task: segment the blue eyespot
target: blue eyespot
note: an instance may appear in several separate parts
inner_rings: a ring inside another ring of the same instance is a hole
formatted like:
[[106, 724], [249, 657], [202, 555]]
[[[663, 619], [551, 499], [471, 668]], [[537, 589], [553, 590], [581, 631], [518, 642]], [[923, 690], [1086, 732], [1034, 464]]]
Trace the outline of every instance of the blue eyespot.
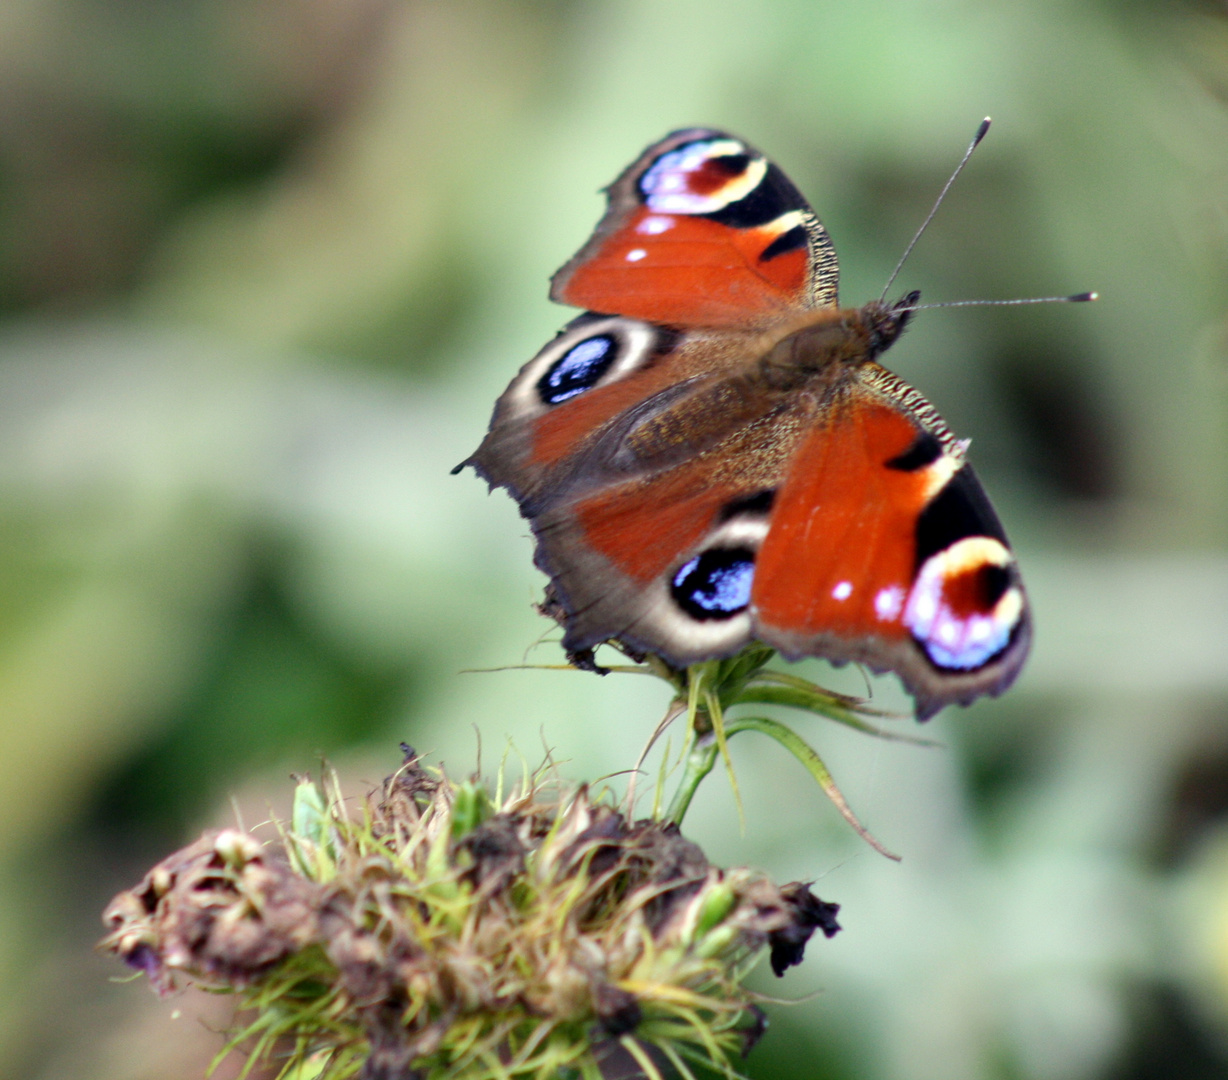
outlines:
[[542, 402], [547, 405], [555, 405], [574, 397], [592, 388], [605, 375], [617, 355], [616, 339], [610, 334], [602, 334], [581, 341], [553, 363], [537, 383], [537, 392]]
[[1010, 554], [1002, 543], [991, 537], [967, 537], [926, 560], [919, 570], [903, 612], [903, 621], [937, 669], [953, 671], [976, 671], [997, 658], [1009, 648], [1027, 613]]
[[744, 548], [714, 548], [703, 552], [686, 563], [678, 570], [672, 581], [671, 593], [683, 611], [696, 620], [728, 619], [744, 611], [749, 604], [754, 572], [754, 553]]

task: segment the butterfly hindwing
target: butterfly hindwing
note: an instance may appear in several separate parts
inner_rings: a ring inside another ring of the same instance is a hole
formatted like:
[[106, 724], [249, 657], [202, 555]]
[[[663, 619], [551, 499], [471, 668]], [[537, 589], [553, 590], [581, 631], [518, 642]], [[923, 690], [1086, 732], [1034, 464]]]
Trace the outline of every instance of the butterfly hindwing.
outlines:
[[[575, 653], [613, 637], [638, 650], [655, 652], [677, 666], [737, 651], [753, 634], [748, 608], [757, 552], [767, 532], [773, 492], [781, 483], [794, 446], [805, 435], [804, 417], [785, 415], [778, 403], [762, 399], [758, 416], [745, 416], [707, 450], [662, 469], [629, 475], [552, 506], [532, 522], [538, 542], [537, 564], [550, 575], [569, 615], [564, 646]], [[702, 388], [681, 402], [684, 411], [706, 407]]]

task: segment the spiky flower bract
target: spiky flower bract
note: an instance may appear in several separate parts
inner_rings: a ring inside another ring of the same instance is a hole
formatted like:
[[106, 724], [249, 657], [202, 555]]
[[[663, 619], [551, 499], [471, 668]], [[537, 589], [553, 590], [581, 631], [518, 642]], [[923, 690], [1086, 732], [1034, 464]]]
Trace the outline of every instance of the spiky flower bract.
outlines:
[[106, 913], [111, 932], [103, 945], [146, 973], [163, 992], [185, 981], [236, 995], [243, 1017], [227, 1049], [243, 1047], [255, 1062], [275, 1060], [283, 1077], [318, 1080], [364, 1079], [545, 1080], [635, 1074], [658, 1078], [672, 1070], [688, 1078], [695, 1063], [735, 1077], [734, 1060], [761, 1031], [761, 1019], [743, 979], [764, 951], [778, 974], [796, 962], [815, 929], [834, 934], [836, 906], [819, 901], [803, 884], [778, 886], [755, 870], [715, 868], [672, 822], [628, 819], [607, 796], [537, 775], [502, 799], [475, 780], [459, 784], [421, 765], [408, 750], [405, 764], [355, 812], [348, 812], [333, 780], [327, 793], [310, 780], [300, 781], [292, 821], [267, 843], [237, 829], [211, 833], [156, 866], [136, 889], [118, 895]]

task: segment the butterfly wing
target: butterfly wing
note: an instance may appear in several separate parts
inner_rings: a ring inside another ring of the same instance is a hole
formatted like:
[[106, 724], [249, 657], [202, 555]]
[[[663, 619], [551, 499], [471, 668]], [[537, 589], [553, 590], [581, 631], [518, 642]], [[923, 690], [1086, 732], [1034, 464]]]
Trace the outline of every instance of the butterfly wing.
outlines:
[[597, 312], [625, 315], [652, 323], [686, 327], [755, 325], [801, 309], [837, 304], [838, 265], [829, 236], [808, 203], [778, 167], [743, 141], [718, 130], [698, 128], [675, 132], [646, 150], [608, 189], [609, 207], [587, 244], [552, 279], [551, 299]]
[[[616, 474], [605, 468], [587, 469], [607, 481], [573, 488], [573, 495], [546, 508], [532, 523], [538, 543], [536, 562], [551, 578], [566, 615], [564, 647], [575, 653], [611, 639], [661, 656], [678, 667], [711, 657], [732, 655], [754, 636], [749, 604], [756, 554], [766, 535], [773, 496], [806, 429], [807, 402], [781, 403], [765, 395], [748, 404], [740, 417], [721, 414], [722, 430], [711, 434], [701, 452], [659, 469], [653, 458], [661, 445], [639, 427], [628, 434], [640, 444], [642, 471]], [[649, 427], [662, 418], [661, 431], [707, 412], [727, 388], [718, 381], [696, 384], [687, 395], [660, 403], [663, 408], [646, 422]]]
[[757, 555], [751, 604], [755, 636], [792, 658], [814, 654], [838, 662], [854, 660], [898, 673], [915, 699], [922, 720], [943, 706], [1006, 689], [1021, 669], [1030, 644], [1030, 614], [1018, 569], [999, 521], [964, 455], [964, 445], [955, 441], [927, 402], [895, 376], [872, 363], [859, 369], [857, 380], [826, 404], [821, 418], [795, 450], [788, 476], [777, 495], [766, 537]]
[[493, 486], [505, 486], [521, 505], [522, 514], [532, 519], [550, 505], [567, 499], [576, 487], [599, 484], [602, 467], [618, 478], [619, 463], [618, 445], [648, 410], [655, 409], [713, 375], [711, 358], [678, 347], [681, 335], [638, 320], [589, 314], [578, 317], [521, 369], [495, 406], [490, 430], [476, 453], [464, 464], [471, 464]]

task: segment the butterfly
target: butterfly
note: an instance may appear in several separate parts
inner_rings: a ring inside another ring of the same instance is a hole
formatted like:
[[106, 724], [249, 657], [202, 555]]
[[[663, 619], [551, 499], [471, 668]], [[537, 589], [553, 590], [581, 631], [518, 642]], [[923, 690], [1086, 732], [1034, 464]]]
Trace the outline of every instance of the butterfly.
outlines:
[[717, 129], [676, 130], [644, 151], [607, 189], [608, 207], [586, 245], [552, 277], [550, 299], [585, 310], [521, 369], [496, 404], [488, 435], [465, 465], [515, 498], [536, 539], [535, 564], [548, 575], [568, 654], [584, 657], [603, 641], [659, 656], [676, 668], [734, 654], [756, 639], [791, 659], [814, 656], [897, 673], [923, 721], [945, 706], [1003, 692], [1018, 675], [1030, 647], [1031, 625], [1027, 596], [1003, 529], [958, 440], [924, 397], [877, 361], [909, 324], [920, 293], [843, 309], [837, 300], [838, 264], [830, 237], [807, 202], [778, 166], [743, 140]]

